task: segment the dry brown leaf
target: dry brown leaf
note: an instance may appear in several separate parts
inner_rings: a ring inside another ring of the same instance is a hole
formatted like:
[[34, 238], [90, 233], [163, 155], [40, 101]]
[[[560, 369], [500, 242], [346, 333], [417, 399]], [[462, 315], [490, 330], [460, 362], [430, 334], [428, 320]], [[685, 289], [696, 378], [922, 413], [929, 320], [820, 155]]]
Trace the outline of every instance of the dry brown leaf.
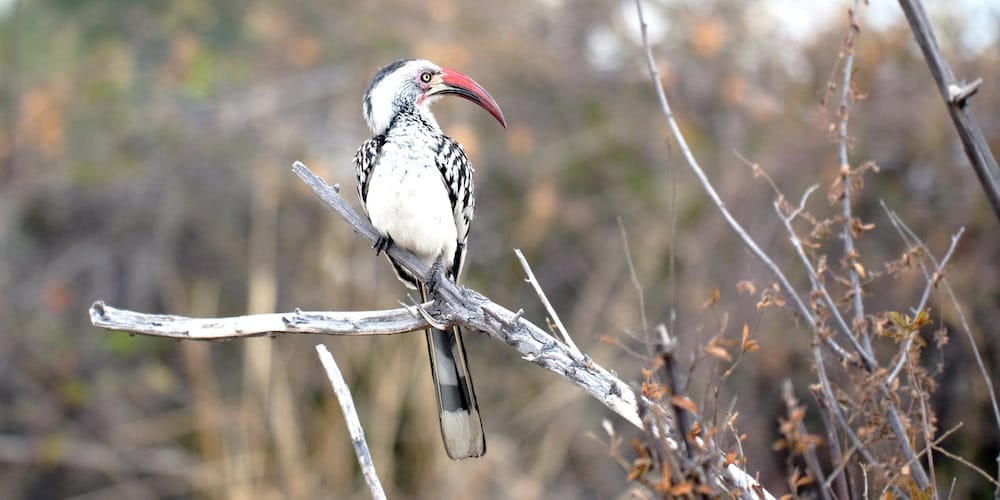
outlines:
[[862, 279], [866, 278], [866, 272], [864, 267], [858, 262], [854, 262], [853, 265], [854, 270], [855, 270]]
[[813, 483], [815, 479], [811, 473], [807, 473], [805, 476], [798, 479], [794, 483], [796, 487], [800, 487], [808, 485]]
[[707, 301], [703, 303], [702, 308], [707, 308], [711, 307], [717, 303], [720, 297], [720, 290], [718, 286], [713, 286], [711, 291], [710, 296]]
[[726, 362], [731, 362], [732, 358], [730, 354], [724, 348], [714, 345], [706, 345], [704, 348], [706, 354], [713, 357]]
[[698, 414], [698, 409], [694, 402], [685, 396], [672, 396], [671, 399], [671, 403], [675, 406], [686, 410], [694, 414]]
[[688, 482], [685, 482], [677, 484], [670, 489], [670, 495], [675, 497], [689, 494], [693, 492], [694, 487], [692, 483]]
[[746, 293], [750, 295], [756, 295], [756, 287], [753, 282], [748, 280], [744, 280], [737, 283], [736, 287], [739, 294]]

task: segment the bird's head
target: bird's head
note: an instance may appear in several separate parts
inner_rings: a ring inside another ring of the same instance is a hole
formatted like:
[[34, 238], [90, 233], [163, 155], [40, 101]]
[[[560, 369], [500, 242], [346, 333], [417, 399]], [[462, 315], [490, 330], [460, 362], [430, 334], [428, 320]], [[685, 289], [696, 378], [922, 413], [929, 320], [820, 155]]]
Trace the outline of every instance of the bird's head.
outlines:
[[380, 69], [373, 78], [365, 93], [363, 101], [363, 113], [368, 124], [374, 134], [385, 134], [397, 114], [409, 110], [427, 111], [429, 105], [443, 95], [453, 94], [476, 103], [492, 115], [506, 129], [506, 122], [498, 105], [489, 93], [469, 77], [457, 71], [442, 68], [427, 60], [413, 59], [404, 59], [389, 64]]

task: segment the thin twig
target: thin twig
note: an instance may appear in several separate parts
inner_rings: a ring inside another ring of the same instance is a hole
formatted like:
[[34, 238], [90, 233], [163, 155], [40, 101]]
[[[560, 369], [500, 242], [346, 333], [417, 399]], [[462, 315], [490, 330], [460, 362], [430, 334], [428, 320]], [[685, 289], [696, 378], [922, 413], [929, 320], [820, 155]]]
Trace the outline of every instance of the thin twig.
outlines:
[[[648, 33], [648, 27], [643, 12], [641, 0], [635, 0], [637, 15], [640, 26], [642, 44], [649, 73], [661, 107], [662, 112], [675, 139], [685, 158], [688, 165], [704, 189], [723, 217], [753, 255], [761, 261], [775, 277], [785, 295], [789, 297], [799, 315], [811, 325], [816, 322], [808, 308], [779, 267], [760, 247], [732, 215], [700, 166], [683, 136], [670, 108], [653, 55]], [[835, 346], [833, 339], [826, 337], [824, 341], [828, 346]], [[845, 354], [842, 348], [833, 350], [840, 355]], [[730, 463], [729, 470], [735, 469]]]
[[808, 199], [815, 190], [819, 188], [819, 184], [813, 184], [804, 192], [796, 209], [791, 212], [787, 217], [789, 222], [793, 220], [798, 217], [801, 212], [803, 212]]
[[818, 406], [824, 427], [827, 431], [827, 444], [829, 451], [831, 463], [837, 465], [829, 474], [825, 488], [835, 488], [836, 498], [841, 499], [849, 498], [849, 486], [847, 482], [847, 476], [852, 472], [846, 468], [856, 448], [850, 448], [847, 453], [843, 453], [838, 428], [829, 408], [825, 402], [817, 397]]
[[1000, 488], [1000, 481], [992, 477], [982, 469], [964, 458], [949, 451], [935, 444], [933, 446], [933, 450], [942, 454], [962, 464], [976, 472], [989, 482], [996, 488]]
[[854, 323], [858, 329], [862, 344], [869, 353], [873, 351], [867, 331], [862, 327], [864, 320], [864, 306], [859, 274], [854, 265], [858, 256], [853, 240], [852, 185], [851, 171], [848, 154], [848, 142], [847, 126], [849, 118], [852, 93], [852, 80], [855, 53], [854, 48], [856, 37], [860, 32], [856, 18], [859, 7], [859, 0], [854, 0], [853, 5], [849, 12], [849, 28], [843, 44], [845, 53], [837, 127], [838, 133], [838, 150], [843, 188], [842, 211], [844, 220], [842, 235], [844, 243], [844, 250], [853, 298], [854, 312]]
[[[925, 449], [930, 477], [936, 477], [933, 455], [930, 451], [933, 440], [933, 433], [930, 427], [926, 402], [925, 397], [929, 395], [923, 387], [913, 365], [912, 360], [908, 355], [903, 356], [907, 361], [910, 377], [916, 389], [916, 394], [919, 404], [919, 409], [924, 437], [925, 445]], [[931, 481], [932, 498], [939, 498], [936, 481]]]
[[332, 355], [323, 344], [316, 344], [316, 350], [341, 407], [357, 458], [361, 470], [373, 499], [378, 500], [385, 500], [386, 496], [376, 471], [365, 437], [364, 431], [355, 408], [349, 387], [346, 383]]
[[[820, 396], [816, 398], [820, 403], [826, 405], [843, 432], [847, 435], [858, 453], [863, 457], [865, 461], [874, 466], [882, 465], [881, 461], [874, 457], [855, 432], [841, 410], [838, 402], [832, 390], [832, 385], [828, 377], [822, 357], [822, 352], [817, 344], [812, 347], [813, 358], [816, 366], [820, 389]], [[887, 403], [887, 411], [893, 431], [899, 438], [904, 454], [912, 463], [917, 459], [908, 443], [908, 437], [901, 425], [895, 406], [888, 400], [886, 387], [881, 384], [882, 396]], [[912, 469], [913, 476], [919, 487], [924, 488], [928, 480], [925, 473], [918, 463]], [[892, 489], [900, 499], [905, 497], [899, 487], [891, 483], [886, 487]]]
[[[929, 292], [936, 282], [939, 277], [943, 277], [944, 269], [953, 254], [959, 240], [964, 232], [964, 226], [952, 236], [950, 246], [940, 263], [935, 263], [935, 269], [934, 273], [929, 273], [922, 259], [919, 264], [927, 279], [927, 284], [919, 302], [913, 314], [923, 311], [929, 298]], [[905, 362], [908, 358], [908, 352], [919, 332], [913, 332], [907, 338], [900, 350], [900, 358], [889, 374], [886, 379], [886, 384], [891, 384], [902, 368]], [[927, 254], [928, 261], [934, 258], [928, 253]], [[895, 219], [892, 223], [896, 224]]]
[[637, 292], [644, 335], [648, 333], [648, 325], [645, 306], [643, 289], [640, 282], [632, 259], [625, 227], [621, 217], [617, 217], [617, 222], [619, 227], [624, 249], [627, 265], [632, 283]]
[[[851, 464], [850, 456], [851, 458], [857, 449], [852, 445], [842, 457], [831, 463], [837, 464], [830, 473], [825, 487], [830, 488], [835, 480], [839, 484], [845, 482], [840, 480], [846, 475], [847, 466]], [[850, 498], [846, 484], [844, 484], [844, 489], [837, 492], [836, 498]], [[833, 423], [828, 423], [824, 416], [824, 426], [828, 429], [833, 429], [835, 433], [836, 428]], [[828, 444], [832, 444], [837, 441], [832, 441]], [[839, 449], [839, 442], [837, 442], [838, 447]]]
[[584, 355], [576, 345], [563, 324], [561, 320], [549, 301], [539, 282], [536, 278], [529, 264], [520, 249], [513, 249], [527, 277], [526, 281], [531, 284], [539, 298], [563, 339], [566, 344], [582, 359]]
[[[887, 483], [894, 484], [897, 478], [902, 475], [902, 471], [907, 468], [912, 464], [920, 460], [922, 456], [930, 450], [939, 445], [963, 426], [961, 421], [946, 431], [942, 432], [940, 436], [933, 440], [931, 448], [926, 447], [912, 458], [900, 466], [896, 473], [888, 477]], [[884, 488], [883, 493], [887, 490]]]

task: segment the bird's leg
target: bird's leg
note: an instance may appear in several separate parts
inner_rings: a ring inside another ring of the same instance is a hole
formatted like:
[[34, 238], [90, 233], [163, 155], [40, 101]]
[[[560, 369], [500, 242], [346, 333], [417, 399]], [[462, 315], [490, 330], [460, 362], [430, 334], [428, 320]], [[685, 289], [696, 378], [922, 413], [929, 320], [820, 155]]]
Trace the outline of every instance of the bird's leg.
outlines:
[[393, 243], [392, 237], [387, 235], [380, 235], [376, 240], [372, 248], [375, 250], [377, 256], [382, 252], [387, 250]]
[[429, 295], [435, 295], [437, 287], [441, 280], [447, 279], [444, 273], [443, 256], [440, 254], [431, 267], [429, 274], [429, 278], [426, 285]]

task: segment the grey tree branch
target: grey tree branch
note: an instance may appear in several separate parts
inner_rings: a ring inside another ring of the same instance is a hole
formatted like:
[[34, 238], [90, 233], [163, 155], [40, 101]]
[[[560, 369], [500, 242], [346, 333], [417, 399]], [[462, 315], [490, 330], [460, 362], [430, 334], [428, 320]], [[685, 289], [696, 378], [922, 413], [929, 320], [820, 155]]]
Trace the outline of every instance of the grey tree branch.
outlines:
[[374, 500], [385, 500], [386, 496], [378, 476], [365, 438], [364, 431], [354, 405], [349, 386], [346, 383], [332, 355], [323, 344], [317, 344], [316, 350], [344, 414], [345, 420], [360, 467], [369, 489]]
[[996, 217], [1000, 220], [1000, 169], [978, 124], [968, 105], [968, 100], [979, 87], [981, 79], [968, 84], [958, 82], [942, 55], [929, 20], [920, 0], [899, 0], [900, 5], [929, 66], [964, 148], [966, 154], [991, 204]]
[[[102, 300], [93, 304], [90, 309], [91, 322], [95, 326], [111, 330], [118, 330], [150, 336], [196, 340], [228, 339], [271, 335], [312, 333], [317, 334], [355, 336], [397, 334], [424, 328], [428, 323], [406, 308], [378, 311], [326, 312], [309, 312], [297, 310], [293, 312], [251, 315], [223, 318], [193, 318], [171, 315], [140, 313], [108, 306]], [[426, 303], [422, 306], [433, 310], [433, 303]]]

